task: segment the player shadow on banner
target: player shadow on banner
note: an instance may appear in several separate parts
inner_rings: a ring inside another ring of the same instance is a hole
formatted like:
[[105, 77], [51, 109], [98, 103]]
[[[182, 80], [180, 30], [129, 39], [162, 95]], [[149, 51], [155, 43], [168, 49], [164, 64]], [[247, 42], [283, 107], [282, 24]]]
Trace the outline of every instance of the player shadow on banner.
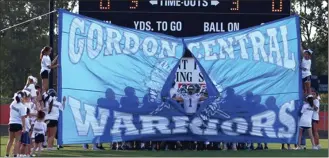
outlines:
[[[135, 114], [145, 114], [149, 113], [152, 109], [148, 108], [149, 110], [140, 107], [140, 104], [138, 98], [135, 93], [135, 89], [129, 86], [124, 89], [125, 95], [120, 98], [120, 104], [115, 98], [116, 94], [114, 92], [111, 88], [108, 88], [105, 93], [105, 98], [99, 98], [97, 101], [96, 111], [95, 116], [99, 121], [100, 119], [100, 112], [99, 108], [103, 108], [108, 110], [109, 112], [109, 116], [104, 127], [104, 131], [102, 136], [95, 136], [93, 140], [93, 143], [105, 143], [114, 141], [117, 142], [116, 139], [111, 136], [111, 130], [113, 126], [114, 122], [114, 111], [119, 112], [132, 114], [137, 113]], [[136, 115], [134, 118], [133, 122], [137, 129], [139, 127], [138, 125], [139, 123], [135, 120], [138, 120]], [[123, 134], [123, 132], [120, 133]]]
[[[135, 140], [151, 140], [154, 138], [163, 138], [163, 140], [177, 140], [177, 137], [160, 136], [152, 135], [132, 135], [130, 136], [124, 135], [124, 130], [115, 135], [111, 134], [111, 130], [114, 122], [114, 115], [113, 111], [128, 113], [133, 115], [133, 123], [137, 130], [141, 129], [141, 123], [139, 119], [139, 115], [149, 115], [169, 117], [174, 116], [186, 116], [184, 108], [181, 104], [169, 97], [170, 96], [169, 92], [176, 77], [176, 73], [179, 63], [179, 61], [169, 75], [160, 93], [163, 102], [156, 100], [159, 94], [155, 94], [149, 89], [140, 102], [138, 97], [136, 96], [134, 88], [128, 86], [124, 90], [125, 96], [120, 97], [120, 104], [115, 98], [115, 94], [113, 90], [109, 88], [105, 94], [105, 98], [99, 98], [97, 107], [109, 109], [110, 114], [105, 126], [103, 135], [94, 139], [92, 143], [100, 143], [124, 141]], [[191, 116], [187, 116], [191, 119], [198, 116], [204, 122], [200, 129], [205, 129], [210, 118], [213, 119], [217, 119], [221, 122], [234, 118], [240, 117], [245, 118], [247, 122], [251, 122], [250, 117], [255, 114], [263, 112], [268, 109], [278, 111], [279, 109], [275, 102], [276, 102], [275, 97], [271, 96], [267, 98], [265, 105], [261, 104], [262, 96], [260, 95], [255, 95], [251, 92], [247, 92], [244, 97], [236, 94], [233, 87], [225, 87], [220, 93], [197, 59], [193, 56], [205, 80], [208, 97], [200, 106], [195, 114]], [[208, 141], [204, 137], [192, 134], [190, 130], [185, 136], [179, 136], [180, 140], [189, 140]], [[171, 120], [168, 128], [173, 128], [174, 124]], [[232, 126], [233, 130], [236, 131], [236, 126]], [[248, 125], [248, 130], [250, 130], [252, 126]], [[221, 129], [218, 134], [222, 134]], [[99, 116], [97, 111], [96, 116]]]
[[99, 107], [105, 109], [109, 111], [109, 116], [106, 122], [106, 124], [104, 128], [104, 132], [102, 136], [95, 136], [92, 142], [93, 144], [106, 142], [108, 141], [101, 141], [105, 139], [108, 133], [109, 135], [112, 124], [111, 123], [111, 116], [113, 116], [113, 110], [116, 110], [120, 108], [120, 104], [119, 103], [115, 98], [115, 92], [110, 88], [108, 88], [105, 93], [105, 97], [104, 98], [100, 98], [97, 100], [97, 104], [96, 108], [95, 117], [99, 120], [102, 118], [98, 117], [101, 115]]
[[138, 98], [135, 93], [136, 93], [134, 88], [127, 86], [124, 90], [125, 96], [121, 97], [120, 102], [122, 111], [129, 112], [133, 112], [137, 110], [135, 109], [137, 109], [139, 105], [139, 101]]

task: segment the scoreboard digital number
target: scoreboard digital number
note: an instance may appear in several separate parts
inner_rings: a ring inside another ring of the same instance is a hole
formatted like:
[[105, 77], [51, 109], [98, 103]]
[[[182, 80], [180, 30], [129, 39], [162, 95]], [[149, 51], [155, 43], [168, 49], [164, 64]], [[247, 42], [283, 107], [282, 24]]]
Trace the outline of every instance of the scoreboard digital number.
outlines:
[[79, 14], [94, 18], [121, 26], [147, 31], [159, 32], [178, 37], [186, 37], [218, 32], [229, 32], [257, 25], [289, 16], [290, 16], [290, 0], [79, 0]]

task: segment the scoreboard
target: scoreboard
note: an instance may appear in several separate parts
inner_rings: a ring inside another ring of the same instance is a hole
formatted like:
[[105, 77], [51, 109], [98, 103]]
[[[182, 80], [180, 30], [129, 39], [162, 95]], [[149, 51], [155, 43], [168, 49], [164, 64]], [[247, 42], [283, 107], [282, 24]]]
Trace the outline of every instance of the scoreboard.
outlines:
[[200, 35], [209, 33], [234, 31], [253, 26], [259, 25], [263, 23], [290, 16], [290, 0], [79, 0], [79, 14], [94, 18], [121, 26], [147, 31], [151, 31], [158, 32], [179, 37], [184, 37]]

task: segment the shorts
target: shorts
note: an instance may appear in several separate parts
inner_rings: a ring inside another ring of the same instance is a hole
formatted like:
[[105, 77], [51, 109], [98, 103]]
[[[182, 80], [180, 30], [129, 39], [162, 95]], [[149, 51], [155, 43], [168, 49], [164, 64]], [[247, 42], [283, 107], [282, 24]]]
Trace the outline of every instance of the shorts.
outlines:
[[311, 82], [311, 76], [306, 76], [308, 77], [304, 77], [302, 80], [304, 84], [306, 82]]
[[58, 123], [58, 121], [56, 120], [47, 120], [45, 121], [47, 125], [47, 127], [57, 127]]
[[303, 127], [301, 126], [299, 127], [306, 130], [312, 128], [310, 127]]
[[36, 134], [34, 140], [35, 138], [35, 143], [43, 143], [45, 141], [45, 137], [44, 134]]
[[22, 132], [21, 139], [21, 143], [27, 145], [31, 144], [31, 140], [29, 134], [29, 132], [24, 132], [23, 134]]
[[17, 132], [22, 130], [22, 125], [20, 124], [9, 124], [9, 131], [12, 132]]
[[42, 79], [48, 79], [49, 77], [49, 72], [46, 70], [45, 70], [40, 74]]

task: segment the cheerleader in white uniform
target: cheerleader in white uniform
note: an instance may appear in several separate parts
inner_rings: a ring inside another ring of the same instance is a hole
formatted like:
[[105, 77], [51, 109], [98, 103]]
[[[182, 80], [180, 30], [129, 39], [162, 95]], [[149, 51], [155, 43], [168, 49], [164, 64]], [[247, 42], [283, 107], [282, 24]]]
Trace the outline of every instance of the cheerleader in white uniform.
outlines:
[[312, 77], [311, 70], [311, 66], [312, 62], [311, 60], [311, 56], [313, 52], [312, 50], [308, 49], [309, 50], [304, 50], [304, 53], [301, 64], [302, 73], [302, 77], [304, 93], [305, 93], [307, 97], [307, 95], [311, 95], [311, 75]]
[[299, 130], [298, 143], [297, 150], [302, 149], [301, 145], [301, 141], [302, 135], [304, 130], [307, 130], [310, 138], [311, 139], [312, 147], [312, 148], [316, 150], [319, 149], [315, 146], [314, 139], [312, 131], [312, 118], [314, 111], [318, 110], [314, 104], [313, 100], [314, 100], [312, 95], [311, 95], [307, 97], [307, 102], [305, 102], [302, 108], [301, 112], [301, 116], [299, 122]]
[[13, 151], [14, 157], [17, 157], [18, 151], [19, 153], [20, 142], [22, 131], [25, 131], [25, 123], [26, 109], [22, 102], [26, 95], [24, 92], [20, 91], [14, 94], [16, 95], [13, 97], [14, 101], [10, 104], [10, 109], [9, 128], [9, 137], [8, 142], [6, 148], [6, 157], [9, 157], [9, 155], [11, 148], [14, 142], [14, 152]]
[[315, 105], [317, 109], [318, 110], [314, 111], [312, 118], [312, 133], [313, 131], [315, 145], [316, 145], [319, 150], [321, 147], [319, 143], [318, 125], [319, 121], [319, 117], [320, 103], [320, 98], [317, 92], [315, 91], [314, 90], [313, 95], [314, 97], [315, 95], [314, 104]]
[[66, 99], [64, 96], [63, 101], [62, 103], [57, 101], [57, 94], [55, 90], [53, 89], [49, 89], [47, 92], [47, 93], [44, 100], [46, 107], [47, 110], [45, 118], [48, 130], [47, 135], [47, 142], [48, 150], [53, 150], [54, 139], [57, 131], [58, 122], [60, 111], [62, 111], [64, 108], [65, 103]]
[[[33, 88], [35, 89], [35, 93], [33, 89], [31, 94], [25, 90], [29, 90], [31, 89], [26, 89], [22, 90], [25, 91], [27, 95], [27, 99], [24, 103], [25, 106], [29, 109], [30, 113], [29, 112], [29, 117], [25, 118], [29, 120], [29, 123], [31, 127], [32, 130], [35, 122], [38, 110], [37, 105], [34, 103], [37, 103], [35, 99], [36, 99], [37, 95], [37, 89], [36, 91], [35, 87], [33, 83]], [[31, 145], [28, 146], [28, 152], [26, 153], [30, 153], [31, 149], [31, 146], [33, 149], [34, 145], [34, 138], [31, 134], [33, 133], [29, 132], [29, 134]], [[34, 101], [34, 102], [31, 101], [35, 100]]]
[[57, 61], [57, 57], [58, 59], [57, 55], [53, 61], [52, 62], [49, 55], [51, 54], [52, 48], [50, 47], [44, 47], [41, 51], [40, 55], [41, 65], [40, 75], [42, 79], [42, 91], [45, 92], [48, 90], [48, 82], [49, 76], [51, 69], [57, 68], [59, 65], [54, 63], [58, 62]]
[[28, 78], [25, 86], [24, 89], [25, 90], [29, 91], [31, 93], [32, 101], [34, 101], [37, 95], [37, 91], [35, 87], [36, 87], [37, 82], [37, 78], [33, 77], [34, 76], [29, 76]]
[[34, 124], [34, 126], [32, 132], [32, 136], [34, 137], [35, 141], [35, 145], [32, 150], [30, 155], [35, 157], [34, 153], [38, 148], [38, 156], [40, 156], [42, 145], [42, 144], [45, 140], [44, 141], [45, 134], [47, 130], [47, 126], [45, 122], [44, 123], [45, 113], [41, 111], [38, 111], [37, 118]]
[[23, 156], [29, 155], [30, 151], [30, 147], [31, 143], [30, 134], [31, 126], [29, 117], [30, 113], [30, 109], [26, 107], [25, 125], [25, 130], [22, 132], [21, 139], [20, 156], [22, 157]]

